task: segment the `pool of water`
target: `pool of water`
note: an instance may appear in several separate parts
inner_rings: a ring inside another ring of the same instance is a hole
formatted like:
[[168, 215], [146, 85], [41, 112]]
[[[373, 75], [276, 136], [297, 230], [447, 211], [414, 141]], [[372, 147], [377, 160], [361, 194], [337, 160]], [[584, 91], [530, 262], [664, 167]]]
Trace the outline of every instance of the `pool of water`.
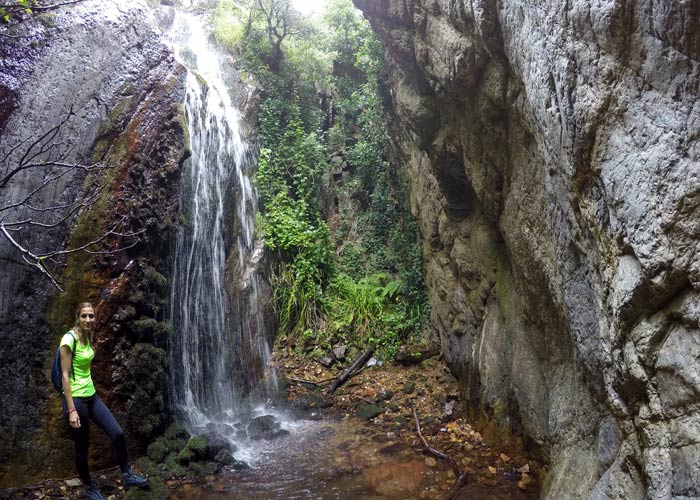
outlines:
[[430, 498], [425, 494], [438, 487], [437, 483], [449, 480], [448, 473], [436, 467], [429, 467], [423, 455], [401, 441], [395, 433], [375, 430], [353, 419], [334, 422], [308, 422], [296, 429], [288, 436], [264, 445], [254, 468], [243, 471], [227, 471], [207, 478], [202, 483], [185, 485], [173, 492], [170, 498], [202, 500], [243, 498], [254, 499], [335, 499], [382, 498], [389, 499]]

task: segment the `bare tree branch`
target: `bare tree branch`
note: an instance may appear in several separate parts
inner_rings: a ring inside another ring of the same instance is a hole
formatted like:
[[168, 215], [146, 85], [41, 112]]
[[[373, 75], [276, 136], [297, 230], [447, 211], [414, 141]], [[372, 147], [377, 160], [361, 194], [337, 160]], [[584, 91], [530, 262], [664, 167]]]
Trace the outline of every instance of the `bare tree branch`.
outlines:
[[[32, 170], [42, 171], [44, 179], [17, 200], [0, 204], [0, 239], [4, 239], [21, 255], [21, 261], [42, 273], [61, 291], [61, 285], [49, 266], [55, 269], [67, 255], [82, 252], [92, 255], [103, 255], [119, 253], [132, 248], [140, 242], [145, 230], [129, 231], [127, 217], [123, 215], [90, 241], [75, 247], [44, 249], [32, 248], [31, 237], [72, 222], [79, 215], [91, 209], [103, 196], [105, 186], [93, 178], [88, 186], [72, 201], [45, 203], [33, 201], [48, 189], [60, 188], [59, 182], [67, 175], [81, 172], [87, 175], [110, 167], [101, 163], [85, 164], [69, 160], [71, 146], [61, 140], [63, 129], [75, 114], [72, 107], [59, 122], [34, 140], [27, 138], [10, 147], [3, 157], [2, 176], [0, 180], [0, 195], [20, 179], [37, 179], [18, 174]], [[109, 217], [113, 218], [123, 211], [119, 207], [120, 200], [116, 200]]]
[[40, 272], [48, 277], [54, 285], [61, 291], [63, 291], [63, 289], [50, 271], [45, 266], [42, 261], [43, 260], [18, 243], [9, 233], [3, 224], [0, 224], [0, 230], [6, 238], [21, 254], [24, 261], [31, 266], [37, 268]]
[[[72, 172], [75, 168], [68, 168], [62, 172], [45, 180], [43, 183], [33, 190], [20, 201], [6, 206], [0, 206], [0, 212], [22, 206], [26, 207], [34, 211], [50, 211], [59, 210], [62, 206], [55, 206], [43, 208], [38, 208], [28, 205], [29, 200], [36, 194], [42, 190], [48, 185], [62, 177], [67, 173]], [[67, 207], [72, 206], [80, 200], [75, 200], [77, 201], [64, 206]], [[100, 185], [97, 192], [101, 191], [102, 187]], [[84, 202], [80, 205], [85, 206]], [[89, 169], [83, 169], [89, 171]]]
[[31, 2], [27, 2], [24, 4], [16, 2], [14, 3], [0, 3], [0, 8], [5, 16], [29, 15], [30, 16], [37, 13], [49, 11], [65, 6], [72, 5], [83, 2], [85, 0], [67, 0], [67, 1], [46, 5], [39, 5], [37, 1]]
[[415, 408], [412, 409], [416, 427], [416, 431], [426, 451], [437, 458], [443, 460], [445, 460], [453, 471], [457, 480], [452, 489], [447, 495], [446, 500], [453, 500], [456, 496], [460, 488], [467, 484], [469, 477], [467, 470], [460, 470], [455, 460], [448, 455], [430, 446], [422, 433], [418, 416]]

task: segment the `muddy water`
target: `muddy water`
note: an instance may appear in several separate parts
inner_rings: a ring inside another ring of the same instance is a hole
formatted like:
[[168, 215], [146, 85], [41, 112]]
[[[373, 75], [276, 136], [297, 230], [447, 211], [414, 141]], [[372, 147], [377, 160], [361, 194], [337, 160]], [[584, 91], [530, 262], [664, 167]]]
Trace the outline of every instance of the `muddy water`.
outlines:
[[263, 453], [262, 459], [250, 470], [239, 472], [231, 471], [212, 476], [203, 484], [183, 486], [170, 496], [174, 499], [215, 500], [240, 498], [255, 499], [356, 499], [360, 498], [395, 499], [426, 498], [426, 493], [439, 490], [441, 480], [448, 480], [447, 472], [426, 465], [425, 457], [397, 439], [395, 434], [372, 430], [354, 419], [337, 422], [311, 422], [286, 437], [272, 443]]

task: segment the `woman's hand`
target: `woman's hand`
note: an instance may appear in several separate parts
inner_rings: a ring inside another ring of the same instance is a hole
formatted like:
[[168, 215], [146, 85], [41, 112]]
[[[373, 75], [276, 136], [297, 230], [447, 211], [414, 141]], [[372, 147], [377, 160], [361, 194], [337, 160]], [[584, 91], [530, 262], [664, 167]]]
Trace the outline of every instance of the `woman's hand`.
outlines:
[[77, 411], [74, 410], [69, 412], [69, 422], [70, 426], [74, 428], [78, 428], [81, 426], [80, 421], [80, 419]]

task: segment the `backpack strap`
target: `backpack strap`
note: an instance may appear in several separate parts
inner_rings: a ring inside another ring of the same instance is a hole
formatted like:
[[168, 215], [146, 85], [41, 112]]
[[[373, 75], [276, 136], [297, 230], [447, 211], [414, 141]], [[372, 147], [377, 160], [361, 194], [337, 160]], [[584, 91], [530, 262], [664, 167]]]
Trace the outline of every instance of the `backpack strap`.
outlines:
[[73, 362], [75, 353], [76, 345], [76, 339], [74, 335], [72, 330], [68, 330], [70, 334], [73, 339], [73, 347], [71, 353], [71, 375], [74, 381], [75, 378]]

